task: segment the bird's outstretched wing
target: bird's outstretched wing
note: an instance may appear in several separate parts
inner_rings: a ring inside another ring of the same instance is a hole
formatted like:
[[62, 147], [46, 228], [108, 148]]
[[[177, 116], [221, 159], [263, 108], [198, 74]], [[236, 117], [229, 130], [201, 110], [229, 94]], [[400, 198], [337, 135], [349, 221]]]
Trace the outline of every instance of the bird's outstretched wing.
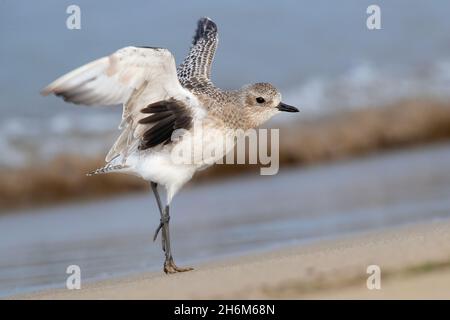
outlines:
[[218, 44], [218, 32], [216, 24], [210, 19], [205, 17], [200, 19], [193, 40], [192, 46], [188, 55], [183, 62], [177, 69], [178, 76], [181, 83], [186, 88], [191, 89], [204, 86], [209, 83], [211, 83], [210, 77], [211, 71], [211, 67], [216, 49]]
[[[179, 128], [188, 127], [193, 120], [201, 116], [203, 110], [195, 97], [187, 90], [182, 87], [177, 77], [174, 57], [168, 50], [160, 48], [125, 47], [108, 56], [89, 63], [61, 77], [42, 90], [43, 95], [53, 94], [63, 97], [65, 101], [87, 105], [108, 105], [123, 104], [123, 113], [120, 127], [123, 131], [111, 149], [106, 158], [107, 162], [120, 155], [125, 159], [133, 148], [147, 149], [168, 141], [172, 132]], [[155, 107], [159, 102], [160, 108]], [[155, 113], [154, 117], [148, 114]]]
[[125, 47], [106, 57], [98, 59], [76, 69], [59, 78], [42, 90], [43, 95], [53, 94], [63, 97], [65, 101], [87, 105], [113, 105], [127, 102], [134, 91], [142, 87], [145, 82], [155, 90], [164, 90], [170, 93], [179, 91], [179, 83], [177, 79], [174, 59], [172, 55], [167, 49], [155, 48]]

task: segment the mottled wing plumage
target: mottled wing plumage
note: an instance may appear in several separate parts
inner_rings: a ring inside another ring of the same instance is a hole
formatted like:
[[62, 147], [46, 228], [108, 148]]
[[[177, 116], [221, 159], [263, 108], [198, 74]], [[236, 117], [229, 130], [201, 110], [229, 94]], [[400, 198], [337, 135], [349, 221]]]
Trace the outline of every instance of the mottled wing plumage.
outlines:
[[198, 21], [197, 29], [194, 36], [192, 46], [188, 55], [180, 66], [178, 67], [177, 72], [179, 80], [184, 87], [190, 89], [198, 89], [207, 86], [211, 83], [210, 77], [211, 71], [211, 67], [218, 41], [218, 33], [216, 24], [208, 18], [203, 18]]
[[[195, 109], [201, 109], [193, 95], [181, 86], [176, 73], [176, 66], [173, 56], [168, 50], [160, 48], [149, 48], [127, 47], [119, 50], [109, 56], [101, 58], [85, 65], [61, 77], [42, 90], [43, 95], [53, 94], [61, 96], [67, 101], [78, 104], [93, 105], [112, 105], [122, 103], [123, 107], [122, 121], [120, 125], [122, 132], [107, 155], [106, 159], [107, 163], [121, 154], [123, 160], [137, 147], [142, 146], [146, 149], [156, 145], [158, 140], [165, 143], [169, 125], [180, 126], [180, 122], [185, 126], [186, 114], [198, 115]], [[160, 112], [155, 108], [153, 117], [141, 112], [142, 109], [149, 110], [147, 106], [154, 103], [158, 103], [165, 107], [168, 114]], [[166, 100], [170, 102], [164, 104]]]

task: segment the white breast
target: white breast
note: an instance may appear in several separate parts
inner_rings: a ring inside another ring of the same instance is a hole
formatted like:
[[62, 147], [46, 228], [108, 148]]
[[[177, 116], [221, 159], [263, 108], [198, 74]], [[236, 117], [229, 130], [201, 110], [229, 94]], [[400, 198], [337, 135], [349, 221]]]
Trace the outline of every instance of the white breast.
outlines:
[[170, 144], [143, 151], [137, 151], [127, 157], [126, 164], [130, 169], [130, 171], [148, 181], [155, 182], [163, 186], [167, 189], [167, 200], [169, 204], [174, 195], [184, 184], [190, 180], [195, 172], [206, 168], [212, 165], [219, 160], [234, 147], [234, 138], [231, 130], [217, 130], [215, 126], [211, 123], [206, 122], [203, 126], [196, 122], [193, 127], [182, 135], [179, 140]]

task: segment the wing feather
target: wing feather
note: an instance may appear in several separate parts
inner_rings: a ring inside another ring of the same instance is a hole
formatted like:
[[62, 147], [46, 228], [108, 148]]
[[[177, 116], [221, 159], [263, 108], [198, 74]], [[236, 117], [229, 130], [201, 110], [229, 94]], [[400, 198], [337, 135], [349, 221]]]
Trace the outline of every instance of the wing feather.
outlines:
[[211, 83], [210, 77], [211, 73], [211, 68], [218, 42], [218, 30], [216, 25], [213, 21], [206, 17], [199, 19], [197, 27], [189, 53], [181, 65], [177, 68], [178, 76], [182, 85], [187, 88], [196, 88], [200, 84], [202, 87]]
[[[112, 105], [123, 104], [122, 120], [120, 126], [122, 132], [109, 152], [106, 158], [107, 163], [121, 154], [124, 160], [133, 149], [137, 148], [144, 142], [144, 149], [150, 148], [156, 145], [167, 141], [168, 134], [172, 132], [174, 127], [181, 124], [187, 127], [193, 118], [205, 113], [194, 95], [182, 87], [177, 77], [175, 61], [173, 56], [167, 49], [153, 48], [125, 47], [106, 57], [98, 59], [76, 69], [59, 78], [42, 90], [43, 95], [55, 94], [62, 97], [66, 101], [77, 104], [92, 105]], [[140, 111], [155, 102], [174, 100], [183, 106], [184, 113], [180, 114], [172, 109], [163, 109], [168, 113], [161, 114], [157, 108], [144, 113]], [[153, 114], [148, 118], [148, 112]]]
[[66, 101], [86, 105], [113, 105], [127, 102], [134, 90], [141, 87], [145, 81], [154, 85], [159, 83], [169, 91], [174, 91], [179, 90], [179, 83], [176, 74], [176, 68], [174, 59], [172, 55], [168, 50], [160, 48], [148, 48], [126, 47], [117, 51], [109, 56], [98, 59], [74, 70], [56, 80], [42, 90], [42, 95], [54, 94], [63, 97]]

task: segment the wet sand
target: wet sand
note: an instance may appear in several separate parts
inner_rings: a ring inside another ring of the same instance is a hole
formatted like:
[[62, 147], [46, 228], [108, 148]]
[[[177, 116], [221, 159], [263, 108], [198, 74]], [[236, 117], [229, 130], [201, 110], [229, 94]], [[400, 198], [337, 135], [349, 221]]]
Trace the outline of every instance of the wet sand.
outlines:
[[[291, 299], [304, 298], [353, 298], [360, 299], [395, 298], [402, 299], [431, 298], [450, 299], [450, 219], [437, 222], [406, 226], [355, 236], [333, 241], [324, 241], [318, 244], [274, 251], [270, 253], [252, 255], [199, 266], [196, 270], [188, 273], [172, 275], [165, 275], [161, 272], [145, 273], [135, 276], [83, 285], [81, 290], [57, 289], [15, 297], [21, 299], [172, 299], [283, 298]], [[366, 268], [373, 263], [381, 267], [381, 290], [367, 290], [366, 285], [367, 276]]]

